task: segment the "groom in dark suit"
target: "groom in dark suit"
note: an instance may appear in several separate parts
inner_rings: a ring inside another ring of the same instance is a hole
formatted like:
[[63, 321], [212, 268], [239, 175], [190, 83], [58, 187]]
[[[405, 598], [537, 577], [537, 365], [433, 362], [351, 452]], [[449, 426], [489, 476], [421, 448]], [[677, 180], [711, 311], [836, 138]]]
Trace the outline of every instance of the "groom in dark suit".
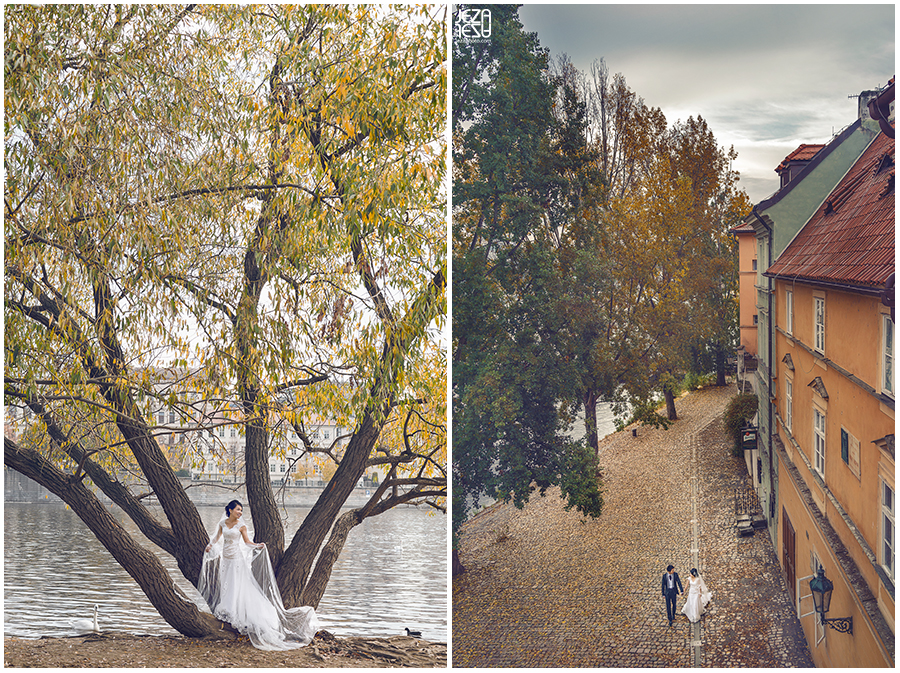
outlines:
[[668, 564], [667, 571], [662, 577], [662, 593], [665, 598], [669, 625], [670, 628], [674, 622], [677, 596], [684, 593], [679, 576], [674, 570], [674, 566]]

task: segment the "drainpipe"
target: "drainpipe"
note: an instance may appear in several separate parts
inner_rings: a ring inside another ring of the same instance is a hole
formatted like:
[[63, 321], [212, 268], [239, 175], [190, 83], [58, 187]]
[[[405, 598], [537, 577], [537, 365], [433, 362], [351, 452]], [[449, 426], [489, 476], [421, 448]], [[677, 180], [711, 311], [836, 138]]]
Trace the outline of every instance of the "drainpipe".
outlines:
[[[768, 429], [768, 465], [770, 492], [769, 497], [771, 503], [774, 493], [774, 476], [773, 453], [774, 449], [773, 440], [773, 414], [771, 398], [771, 393], [773, 382], [773, 374], [772, 369], [774, 365], [773, 346], [773, 329], [774, 319], [772, 278], [765, 276], [767, 280], [767, 291], [768, 313], [769, 317], [767, 327], [767, 353], [768, 357], [767, 368], [767, 395]], [[768, 233], [767, 265], [771, 266], [772, 262], [773, 242], [773, 230], [763, 219], [757, 211], [758, 204], [752, 208], [752, 214]], [[770, 510], [770, 519], [775, 519], [775, 514]]]
[[890, 124], [890, 103], [894, 101], [894, 82], [892, 82], [876, 97], [869, 101], [867, 105], [872, 119], [878, 121], [881, 131], [890, 138], [895, 138], [895, 130]]

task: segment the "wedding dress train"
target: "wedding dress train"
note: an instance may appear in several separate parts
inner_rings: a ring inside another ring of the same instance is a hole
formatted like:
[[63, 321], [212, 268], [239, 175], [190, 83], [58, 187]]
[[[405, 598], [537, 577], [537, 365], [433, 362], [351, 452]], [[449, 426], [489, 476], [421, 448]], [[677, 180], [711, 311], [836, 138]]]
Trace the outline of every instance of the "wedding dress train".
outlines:
[[204, 555], [198, 589], [215, 616], [249, 637], [254, 647], [264, 650], [281, 650], [299, 648], [311, 642], [319, 627], [317, 616], [312, 607], [284, 608], [267, 549], [251, 547], [243, 542], [240, 529], [244, 524], [238, 523], [230, 528], [223, 518], [218, 525], [222, 530], [221, 542], [214, 543]]
[[691, 622], [698, 622], [706, 607], [713, 595], [708, 589], [701, 577], [688, 577], [688, 597], [686, 602], [681, 611], [681, 613], [686, 615]]

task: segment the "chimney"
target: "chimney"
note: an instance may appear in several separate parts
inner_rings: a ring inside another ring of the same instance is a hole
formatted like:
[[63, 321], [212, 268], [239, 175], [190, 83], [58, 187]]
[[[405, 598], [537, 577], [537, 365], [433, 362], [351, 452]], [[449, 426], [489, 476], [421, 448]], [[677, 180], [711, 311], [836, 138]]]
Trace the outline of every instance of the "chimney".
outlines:
[[872, 119], [868, 106], [869, 102], [876, 99], [882, 91], [880, 90], [867, 90], [860, 93], [858, 97], [858, 116], [860, 120], [866, 121]]

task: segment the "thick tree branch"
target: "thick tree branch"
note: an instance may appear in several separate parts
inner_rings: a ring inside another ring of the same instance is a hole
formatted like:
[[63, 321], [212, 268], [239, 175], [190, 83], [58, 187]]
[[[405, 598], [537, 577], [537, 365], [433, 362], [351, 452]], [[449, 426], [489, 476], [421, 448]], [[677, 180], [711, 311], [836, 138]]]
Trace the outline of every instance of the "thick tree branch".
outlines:
[[21, 446], [8, 437], [4, 437], [4, 464], [45, 487], [66, 502], [119, 564], [124, 568], [139, 585], [154, 607], [186, 636], [201, 637], [216, 636], [221, 624], [209, 615], [204, 616], [190, 598], [180, 598], [171, 589], [171, 578], [160, 560], [155, 554], [139, 545], [134, 540], [81, 481], [74, 480], [34, 450]]
[[174, 556], [176, 544], [171, 528], [162, 526], [156, 519], [129, 490], [90, 458], [91, 452], [87, 451], [79, 442], [70, 439], [43, 403], [32, 397], [28, 397], [25, 404], [40, 418], [47, 430], [48, 434], [57, 447], [64, 452], [83, 469], [92, 482], [129, 516], [152, 542]]

